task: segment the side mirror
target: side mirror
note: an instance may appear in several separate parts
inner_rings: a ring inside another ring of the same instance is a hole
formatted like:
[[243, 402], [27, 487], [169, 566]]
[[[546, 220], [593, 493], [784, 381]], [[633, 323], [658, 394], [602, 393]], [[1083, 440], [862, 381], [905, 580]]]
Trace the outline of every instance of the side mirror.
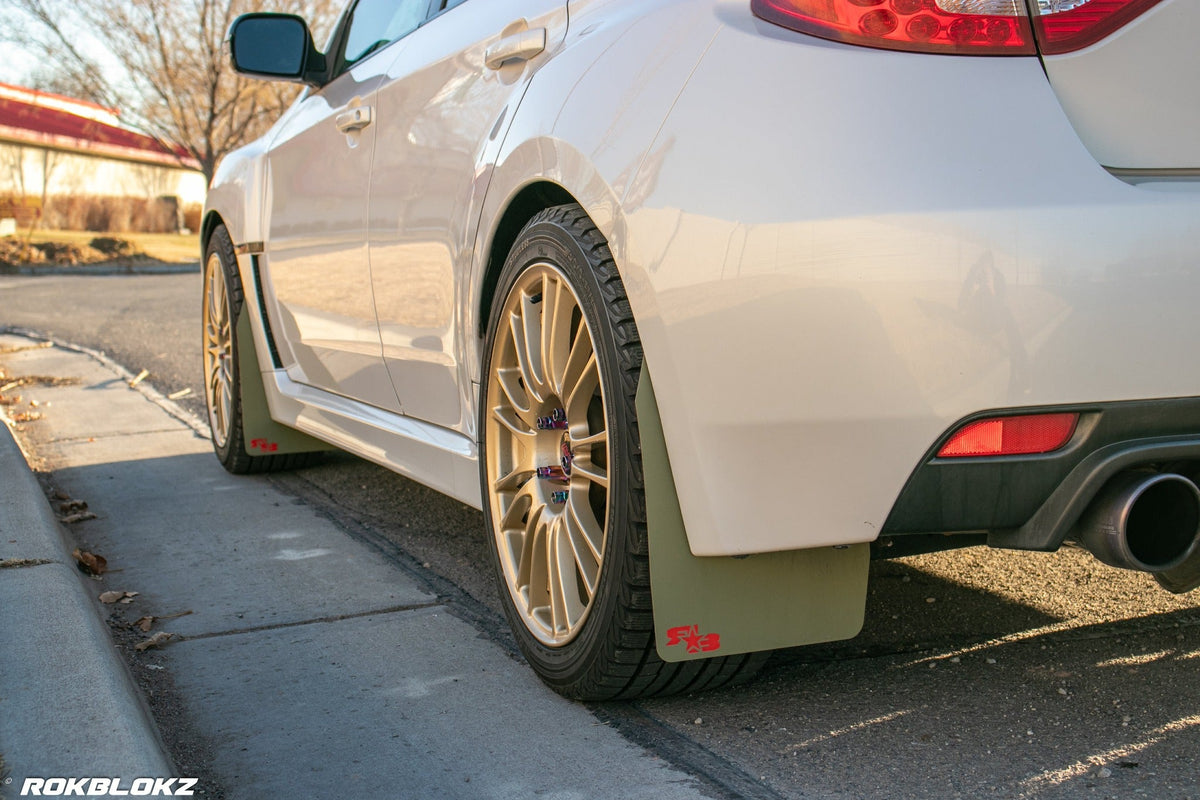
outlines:
[[300, 17], [288, 14], [251, 13], [239, 16], [232, 24], [228, 37], [233, 65], [236, 71], [250, 77], [320, 85], [325, 69], [325, 57], [315, 49], [307, 23]]

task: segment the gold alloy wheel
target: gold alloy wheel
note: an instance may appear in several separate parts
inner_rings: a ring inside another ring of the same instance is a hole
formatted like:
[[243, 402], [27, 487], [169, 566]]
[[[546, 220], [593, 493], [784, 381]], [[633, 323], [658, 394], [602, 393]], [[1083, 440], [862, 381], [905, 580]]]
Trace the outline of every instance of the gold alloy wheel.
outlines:
[[224, 269], [218, 253], [214, 251], [208, 257], [205, 272], [205, 295], [203, 315], [204, 341], [204, 368], [206, 399], [214, 443], [219, 448], [224, 448], [229, 439], [233, 399], [232, 391], [233, 381], [232, 369], [233, 349], [232, 329]]
[[494, 338], [487, 386], [485, 431], [486, 477], [496, 545], [508, 590], [527, 629], [545, 646], [560, 647], [575, 639], [594, 605], [603, 567], [609, 515], [609, 447], [605, 401], [590, 325], [565, 274], [549, 263], [536, 263], [523, 272], [505, 300]]

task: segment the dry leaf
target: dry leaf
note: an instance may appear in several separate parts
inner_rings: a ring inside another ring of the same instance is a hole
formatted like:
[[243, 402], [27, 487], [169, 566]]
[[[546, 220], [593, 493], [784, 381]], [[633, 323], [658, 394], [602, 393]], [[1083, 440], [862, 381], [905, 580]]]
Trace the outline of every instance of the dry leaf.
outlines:
[[85, 511], [66, 516], [59, 519], [59, 521], [64, 524], [73, 524], [98, 518], [91, 512]]
[[22, 384], [22, 380], [16, 380], [8, 383], [0, 387], [0, 392], [5, 392], [18, 387]]
[[61, 502], [59, 506], [60, 513], [65, 514], [70, 514], [88, 510], [88, 505], [87, 501], [66, 499], [65, 502]]
[[13, 397], [6, 397], [0, 396], [0, 405], [5, 406], [12, 406], [19, 405], [23, 400], [23, 396], [18, 395]]
[[132, 603], [134, 598], [140, 594], [138, 592], [120, 591], [111, 591], [101, 594], [99, 597], [100, 602], [107, 604], [113, 604], [118, 603], [127, 604]]
[[138, 375], [129, 382], [129, 387], [135, 387], [148, 377], [149, 377], [150, 373], [147, 369], [143, 369]]
[[77, 562], [81, 571], [87, 574], [97, 576], [103, 575], [107, 570], [107, 560], [102, 556], [76, 548], [71, 555]]
[[188, 609], [187, 611], [161, 616], [154, 616], [150, 615], [141, 617], [134, 623], [134, 627], [138, 628], [144, 632], [149, 633], [153, 625], [157, 622], [174, 619], [192, 614], [194, 612]]
[[173, 400], [178, 400], [188, 396], [192, 393], [192, 388], [185, 388], [185, 389], [178, 391], [168, 395], [168, 399]]
[[44, 417], [40, 412], [20, 412], [12, 416], [13, 422], [22, 423], [40, 420]]
[[71, 500], [70, 496], [59, 489], [54, 489], [51, 494], [51, 498], [55, 500], [63, 501], [67, 501]]
[[175, 637], [175, 634], [167, 632], [158, 632], [149, 638], [135, 645], [135, 650], [142, 652], [151, 648], [156, 648], [161, 646]]

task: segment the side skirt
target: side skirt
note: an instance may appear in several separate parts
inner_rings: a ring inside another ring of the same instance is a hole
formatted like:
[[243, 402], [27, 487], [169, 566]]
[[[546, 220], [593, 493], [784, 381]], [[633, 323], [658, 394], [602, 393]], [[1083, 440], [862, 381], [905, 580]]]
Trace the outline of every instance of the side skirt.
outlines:
[[478, 473], [478, 446], [469, 437], [415, 419], [379, 409], [292, 381], [283, 369], [263, 373], [270, 416], [283, 425], [383, 466], [478, 509], [482, 506]]

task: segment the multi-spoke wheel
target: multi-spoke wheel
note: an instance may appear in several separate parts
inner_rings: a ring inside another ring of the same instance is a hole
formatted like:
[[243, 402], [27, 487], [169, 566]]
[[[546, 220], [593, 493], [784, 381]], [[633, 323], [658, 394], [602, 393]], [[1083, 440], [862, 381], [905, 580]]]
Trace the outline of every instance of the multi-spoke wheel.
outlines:
[[230, 421], [233, 411], [233, 332], [225, 274], [220, 255], [215, 248], [210, 250], [206, 261], [204, 273], [205, 298], [202, 318], [203, 324], [204, 348], [203, 352], [206, 399], [214, 445], [219, 449], [227, 446], [230, 432]]
[[237, 323], [242, 310], [244, 297], [233, 244], [223, 224], [214, 230], [206, 245], [203, 272], [204, 297], [202, 310], [203, 364], [206, 402], [214, 449], [219, 460], [228, 471], [238, 474], [293, 468], [309, 464], [319, 457], [319, 453], [299, 453], [251, 456], [245, 447], [243, 421]]
[[484, 510], [504, 607], [522, 651], [543, 680], [568, 697], [598, 700], [715, 687], [750, 675], [762, 660], [751, 655], [665, 665], [655, 654], [644, 500], [635, 401], [642, 359], [641, 344], [624, 289], [604, 239], [580, 207], [573, 205], [546, 210], [529, 222], [513, 246], [498, 281], [485, 348], [479, 419]]
[[505, 580], [526, 629], [546, 646], [562, 646], [576, 637], [593, 606], [603, 566], [609, 511], [609, 447], [605, 401], [592, 332], [571, 282], [559, 267], [546, 260], [528, 264], [509, 291], [499, 316], [490, 367], [486, 427], [488, 453], [487, 472], [497, 548]]

